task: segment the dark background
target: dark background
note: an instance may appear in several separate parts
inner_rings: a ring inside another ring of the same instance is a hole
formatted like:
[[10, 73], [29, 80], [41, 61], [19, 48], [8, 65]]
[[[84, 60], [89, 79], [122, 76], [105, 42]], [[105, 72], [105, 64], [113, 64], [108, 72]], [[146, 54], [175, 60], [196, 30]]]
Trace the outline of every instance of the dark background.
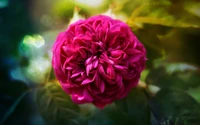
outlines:
[[[17, 68], [21, 62], [19, 50], [19, 44], [23, 38], [27, 34], [32, 34], [37, 32], [34, 24], [31, 19], [30, 14], [31, 0], [4, 0], [0, 2], [1, 6], [0, 7], [0, 117], [1, 121], [4, 117], [3, 125], [29, 125], [44, 124], [37, 110], [35, 102], [34, 103], [33, 98], [29, 93], [20, 101], [17, 106], [16, 103], [17, 99], [21, 96], [23, 92], [29, 88], [29, 86], [23, 82], [18, 80], [14, 80], [11, 76], [11, 70]], [[10, 107], [14, 106], [16, 105], [16, 108], [12, 110]]]

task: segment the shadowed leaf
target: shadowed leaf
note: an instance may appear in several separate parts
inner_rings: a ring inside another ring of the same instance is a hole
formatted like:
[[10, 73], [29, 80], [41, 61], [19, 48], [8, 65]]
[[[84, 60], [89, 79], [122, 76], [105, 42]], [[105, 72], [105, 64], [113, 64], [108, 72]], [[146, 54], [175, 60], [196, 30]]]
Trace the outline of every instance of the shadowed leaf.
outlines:
[[46, 83], [48, 84], [44, 87], [37, 90], [36, 97], [36, 101], [38, 105], [38, 108], [45, 121], [48, 125], [56, 125], [73, 124], [77, 125], [82, 124], [83, 120], [79, 113], [80, 109], [79, 109], [78, 105], [74, 104], [71, 100], [70, 96], [65, 93], [57, 83]]
[[161, 88], [174, 88], [183, 90], [187, 90], [188, 88], [192, 88], [196, 87], [200, 85], [200, 74], [197, 67], [188, 64], [182, 63], [169, 63], [171, 64], [166, 64], [157, 68], [150, 70], [150, 71], [146, 78], [146, 83], [155, 85]]
[[200, 86], [199, 86], [195, 88], [191, 88], [187, 90], [189, 91], [187, 91], [199, 104], [200, 102]]
[[134, 32], [140, 41], [141, 42], [143, 43], [146, 49], [147, 53], [147, 57], [148, 59], [146, 64], [146, 68], [152, 68], [153, 66], [153, 60], [155, 60], [155, 59], [163, 56], [163, 52], [164, 50], [162, 46], [160, 41], [156, 35], [155, 32], [152, 32], [148, 30], [142, 29], [141, 29], [134, 31]]
[[184, 92], [179, 90], [171, 89], [161, 89], [156, 95], [150, 102], [150, 106], [154, 115], [158, 119], [160, 124], [170, 125], [199, 125], [200, 123], [200, 106], [191, 96]]
[[130, 118], [129, 118], [124, 114], [120, 111], [118, 110], [114, 104], [112, 104], [107, 106], [103, 109], [96, 109], [95, 113], [94, 114], [89, 120], [88, 125], [126, 125], [133, 124], [133, 123]]
[[116, 103], [115, 103], [117, 107], [118, 108], [126, 115], [127, 115], [130, 120], [131, 120], [134, 125], [150, 125], [150, 110], [148, 105], [148, 101], [143, 90], [139, 88], [134, 88], [129, 94], [127, 97], [121, 100], [116, 101]]

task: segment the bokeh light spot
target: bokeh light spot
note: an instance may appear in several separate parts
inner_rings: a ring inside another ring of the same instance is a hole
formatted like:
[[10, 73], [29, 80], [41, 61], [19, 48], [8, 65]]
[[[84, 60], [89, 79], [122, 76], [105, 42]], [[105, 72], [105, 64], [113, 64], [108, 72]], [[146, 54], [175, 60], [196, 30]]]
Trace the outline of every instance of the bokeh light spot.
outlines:
[[45, 41], [43, 37], [37, 34], [36, 35], [30, 36], [31, 35], [26, 35], [23, 40], [23, 43], [27, 46], [33, 46], [39, 48], [45, 44]]
[[0, 0], [0, 8], [4, 8], [4, 7], [8, 6], [8, 0]]
[[78, 2], [89, 6], [94, 6], [92, 7], [96, 6], [94, 7], [101, 5], [103, 2], [103, 0], [75, 0]]

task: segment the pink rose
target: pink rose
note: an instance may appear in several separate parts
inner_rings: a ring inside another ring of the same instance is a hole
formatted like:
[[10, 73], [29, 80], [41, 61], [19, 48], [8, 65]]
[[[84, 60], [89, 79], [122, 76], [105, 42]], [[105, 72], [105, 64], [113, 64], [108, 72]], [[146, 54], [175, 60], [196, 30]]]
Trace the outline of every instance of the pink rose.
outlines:
[[71, 95], [73, 102], [80, 104], [85, 103], [93, 103], [96, 107], [102, 108], [106, 105], [111, 103], [115, 100], [123, 98], [128, 94], [131, 89], [137, 85], [139, 80], [141, 71], [145, 68], [146, 56], [146, 51], [144, 47], [132, 32], [128, 25], [118, 20], [115, 20], [107, 16], [100, 15], [89, 18], [85, 20], [81, 20], [69, 26], [65, 32], [60, 33], [53, 47], [53, 67], [57, 78], [61, 84], [63, 89], [67, 93]]

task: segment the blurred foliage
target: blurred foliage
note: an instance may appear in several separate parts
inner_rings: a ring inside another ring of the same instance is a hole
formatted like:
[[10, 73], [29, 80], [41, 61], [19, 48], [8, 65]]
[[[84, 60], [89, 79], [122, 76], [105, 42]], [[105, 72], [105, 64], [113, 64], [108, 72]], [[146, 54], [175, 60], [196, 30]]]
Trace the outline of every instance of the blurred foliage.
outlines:
[[190, 12], [192, 11], [187, 11], [185, 8], [185, 6], [191, 3], [194, 4], [195, 1], [174, 1], [166, 0], [154, 1], [150, 0], [146, 2], [141, 4], [139, 7], [134, 10], [132, 14], [130, 19], [128, 20], [128, 24], [131, 26], [135, 26], [140, 25], [144, 23], [150, 24], [154, 24], [166, 26], [171, 27], [182, 27], [186, 28], [189, 27], [198, 28], [200, 27], [199, 18], [198, 16], [194, 15]]
[[123, 100], [116, 101], [116, 106], [131, 120], [132, 124], [137, 125], [149, 125], [150, 123], [150, 109], [149, 107], [147, 98], [145, 94], [145, 91], [140, 88], [134, 88], [129, 94], [126, 98], [122, 99]]
[[[141, 29], [139, 29], [135, 31], [134, 32], [138, 38], [145, 46], [147, 53], [148, 60], [146, 64], [146, 68], [152, 68], [153, 66], [153, 60], [154, 60], [163, 56], [164, 52], [164, 49], [156, 33], [157, 32], [153, 32], [149, 30]], [[143, 34], [145, 34], [145, 38], [144, 36]]]
[[186, 93], [182, 91], [174, 89], [165, 89], [163, 88], [157, 93], [155, 97], [152, 98], [150, 102], [150, 106], [155, 117], [156, 117], [160, 124], [175, 125], [199, 125], [200, 121], [200, 104], [196, 102], [193, 98]]
[[200, 86], [199, 86], [195, 88], [191, 88], [187, 91], [197, 102], [198, 100], [199, 105], [200, 103]]
[[[0, 0], [0, 59], [1, 63], [0, 68], [0, 76], [1, 80], [0, 89], [0, 125], [57, 125], [61, 124], [78, 125], [121, 125], [125, 124], [142, 125], [200, 125], [200, 119], [200, 60], [199, 56], [200, 42], [200, 4], [199, 0], [111, 0], [102, 0], [98, 1], [90, 0], [18, 0]], [[55, 77], [51, 67], [51, 48], [55, 40], [58, 33], [65, 30], [70, 23], [80, 18], [84, 18], [103, 13], [126, 22], [131, 28], [134, 33], [145, 46], [148, 60], [146, 68], [141, 75], [142, 87], [138, 87], [133, 89], [126, 98], [117, 101], [103, 109], [98, 109], [91, 104], [77, 105], [72, 102], [70, 96], [63, 92], [60, 86], [55, 81]]]
[[96, 109], [93, 114], [93, 115], [88, 121], [88, 125], [116, 125], [133, 124], [133, 123], [129, 117], [128, 117], [124, 114], [117, 108], [116, 107], [113, 103], [112, 105], [107, 106], [103, 109]]
[[186, 90], [190, 88], [194, 88], [200, 86], [200, 73], [199, 69], [190, 65], [177, 63], [174, 64], [172, 63], [168, 64], [164, 65], [166, 66], [160, 66], [149, 71], [149, 73], [146, 78], [146, 83], [148, 84], [155, 85], [161, 88], [174, 88], [182, 90]]
[[38, 105], [38, 108], [45, 121], [48, 125], [61, 125], [65, 124], [76, 125], [82, 125], [84, 121], [81, 121], [80, 122], [79, 116], [82, 120], [82, 118], [79, 113], [80, 112], [80, 108], [76, 104], [72, 103], [72, 102], [69, 95], [68, 95], [64, 92], [59, 84], [55, 82], [51, 83], [48, 83], [43, 87], [36, 90], [36, 101]]

